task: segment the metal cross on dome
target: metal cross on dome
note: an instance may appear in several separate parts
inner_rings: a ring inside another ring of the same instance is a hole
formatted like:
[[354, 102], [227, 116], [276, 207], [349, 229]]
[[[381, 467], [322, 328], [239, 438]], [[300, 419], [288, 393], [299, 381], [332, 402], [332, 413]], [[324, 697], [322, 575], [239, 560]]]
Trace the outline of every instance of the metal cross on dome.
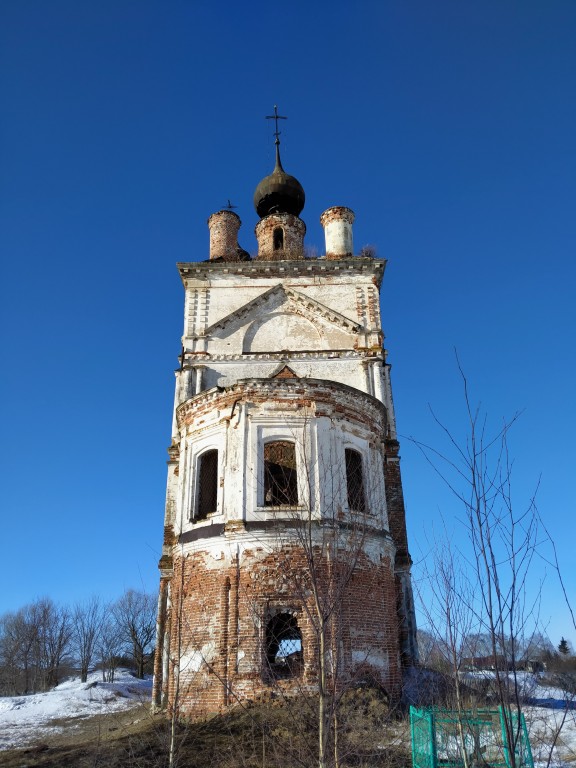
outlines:
[[275, 142], [279, 145], [279, 140], [280, 132], [278, 129], [278, 120], [285, 119], [289, 119], [285, 116], [278, 115], [277, 105], [274, 105], [274, 115], [266, 116], [266, 119], [275, 119], [275, 133], [274, 131], [275, 138]]

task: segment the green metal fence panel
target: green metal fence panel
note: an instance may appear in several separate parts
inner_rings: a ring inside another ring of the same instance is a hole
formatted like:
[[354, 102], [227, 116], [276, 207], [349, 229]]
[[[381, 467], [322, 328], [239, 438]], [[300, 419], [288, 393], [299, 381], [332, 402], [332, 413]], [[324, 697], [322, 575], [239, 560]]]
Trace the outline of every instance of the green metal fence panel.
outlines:
[[[420, 708], [410, 707], [412, 757], [413, 768], [477, 768], [484, 765], [493, 768], [534, 768], [524, 715], [499, 709], [483, 709], [459, 711], [434, 707]], [[508, 743], [507, 733], [511, 733], [511, 744]]]
[[410, 711], [411, 737], [413, 768], [436, 768], [434, 749], [433, 722], [433, 712], [428, 709], [418, 709], [411, 706]]
[[[513, 765], [517, 768], [534, 768], [533, 758], [524, 715], [516, 710], [506, 709], [500, 706], [500, 716], [502, 736], [506, 758], [506, 762], [509, 767]], [[511, 738], [507, 738], [507, 731], [509, 732]]]

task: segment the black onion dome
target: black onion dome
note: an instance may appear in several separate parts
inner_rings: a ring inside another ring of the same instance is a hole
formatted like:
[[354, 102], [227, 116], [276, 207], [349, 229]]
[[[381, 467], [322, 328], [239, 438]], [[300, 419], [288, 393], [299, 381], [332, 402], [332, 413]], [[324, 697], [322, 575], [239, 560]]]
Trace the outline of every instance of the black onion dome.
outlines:
[[271, 174], [260, 181], [254, 193], [254, 205], [258, 215], [262, 218], [272, 213], [287, 213], [298, 216], [304, 207], [305, 201], [305, 194], [302, 186], [298, 180], [284, 171], [281, 164], [278, 145], [276, 151], [276, 164], [274, 170]]

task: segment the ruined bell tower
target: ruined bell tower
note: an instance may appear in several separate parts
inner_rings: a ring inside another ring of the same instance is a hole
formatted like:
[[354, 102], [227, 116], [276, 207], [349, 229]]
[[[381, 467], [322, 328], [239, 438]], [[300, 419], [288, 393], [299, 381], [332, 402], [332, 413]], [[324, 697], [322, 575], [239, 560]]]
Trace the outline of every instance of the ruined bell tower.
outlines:
[[238, 245], [239, 217], [228, 208], [209, 217], [210, 259], [177, 264], [185, 291], [183, 350], [176, 380], [160, 578], [154, 702], [193, 717], [220, 710], [238, 701], [266, 696], [280, 689], [286, 694], [317, 691], [320, 666], [336, 688], [369, 678], [385, 688], [392, 697], [400, 697], [403, 670], [415, 661], [415, 625], [394, 409], [381, 325], [379, 291], [385, 268], [384, 259], [353, 255], [353, 212], [347, 207], [332, 206], [319, 217], [325, 232], [326, 254], [312, 259], [305, 256], [304, 191], [299, 181], [283, 170], [277, 130], [274, 171], [257, 185], [255, 193], [257, 256], [252, 258]]

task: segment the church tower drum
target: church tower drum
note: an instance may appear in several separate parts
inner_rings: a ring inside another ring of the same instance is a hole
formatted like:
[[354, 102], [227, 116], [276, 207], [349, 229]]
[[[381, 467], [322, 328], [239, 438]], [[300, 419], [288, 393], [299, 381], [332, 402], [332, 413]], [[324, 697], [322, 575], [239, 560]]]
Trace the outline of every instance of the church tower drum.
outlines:
[[237, 701], [261, 697], [280, 688], [285, 694], [317, 691], [320, 673], [339, 688], [370, 677], [396, 698], [401, 695], [402, 671], [416, 660], [415, 625], [397, 439], [388, 365], [382, 345], [379, 294], [385, 260], [352, 255], [352, 210], [333, 206], [321, 216], [326, 235], [326, 256], [304, 258], [303, 186], [282, 168], [277, 131], [275, 169], [257, 186], [254, 203], [260, 219], [256, 227], [259, 254], [252, 260], [236, 243], [241, 220], [229, 209], [210, 216], [210, 260], [177, 264], [186, 294], [181, 366], [176, 372], [176, 391], [169, 461], [155, 666], [154, 703], [193, 717], [221, 710]]

